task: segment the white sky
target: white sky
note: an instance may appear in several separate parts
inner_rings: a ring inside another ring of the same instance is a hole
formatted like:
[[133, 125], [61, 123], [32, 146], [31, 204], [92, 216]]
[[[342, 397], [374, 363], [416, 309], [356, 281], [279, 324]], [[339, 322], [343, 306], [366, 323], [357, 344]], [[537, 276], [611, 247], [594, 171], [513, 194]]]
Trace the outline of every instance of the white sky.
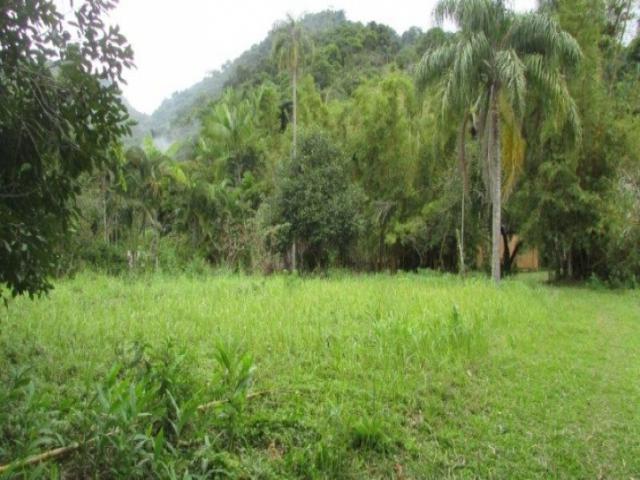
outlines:
[[[128, 84], [123, 86], [126, 98], [136, 109], [150, 114], [164, 99], [176, 91], [185, 89], [202, 79], [209, 72], [219, 68], [228, 60], [233, 60], [248, 48], [264, 39], [276, 21], [283, 19], [289, 13], [296, 16], [306, 12], [317, 12], [328, 8], [345, 10], [348, 19], [365, 23], [373, 21], [390, 25], [400, 34], [413, 25], [426, 29], [433, 25], [431, 13], [436, 0], [372, 0], [120, 0], [120, 4], [111, 16], [113, 22], [119, 24], [134, 49], [137, 69], [129, 71], [125, 76]], [[513, 0], [515, 8], [521, 11], [534, 8], [537, 0]]]

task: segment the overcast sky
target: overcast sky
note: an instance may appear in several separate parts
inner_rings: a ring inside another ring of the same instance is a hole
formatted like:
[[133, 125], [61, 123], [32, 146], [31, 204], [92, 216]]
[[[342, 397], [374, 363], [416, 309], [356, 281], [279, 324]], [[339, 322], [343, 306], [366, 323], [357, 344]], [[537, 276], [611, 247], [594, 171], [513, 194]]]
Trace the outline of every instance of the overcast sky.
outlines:
[[[207, 73], [218, 68], [228, 60], [233, 60], [247, 49], [264, 38], [275, 22], [285, 17], [287, 13], [297, 16], [307, 12], [315, 12], [329, 8], [345, 10], [348, 19], [363, 22], [374, 21], [390, 25], [400, 34], [413, 25], [425, 29], [433, 25], [431, 12], [436, 0], [368, 0], [124, 0], [120, 0], [120, 4], [111, 15], [113, 22], [119, 24], [134, 48], [137, 69], [127, 72], [124, 93], [129, 102], [140, 111], [150, 113], [159, 106], [162, 100], [178, 90], [182, 90], [201, 80]], [[520, 11], [534, 8], [537, 0], [513, 0], [515, 8]]]

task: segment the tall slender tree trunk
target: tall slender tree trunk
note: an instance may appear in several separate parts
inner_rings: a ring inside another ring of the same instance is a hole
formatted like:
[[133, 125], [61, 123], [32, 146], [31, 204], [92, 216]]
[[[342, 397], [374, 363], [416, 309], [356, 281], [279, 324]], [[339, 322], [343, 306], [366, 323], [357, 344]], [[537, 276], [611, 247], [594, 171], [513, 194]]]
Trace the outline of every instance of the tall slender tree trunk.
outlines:
[[297, 54], [294, 61], [295, 63], [292, 74], [292, 95], [293, 99], [292, 130], [293, 135], [292, 146], [292, 154], [294, 158], [297, 154], [297, 92]]
[[379, 239], [378, 255], [377, 264], [377, 269], [378, 271], [382, 271], [383, 267], [383, 263], [384, 241], [384, 236], [382, 230]]
[[103, 210], [103, 223], [104, 239], [105, 245], [109, 240], [108, 229], [107, 206], [107, 174], [104, 174], [102, 178]]
[[491, 94], [491, 105], [490, 144], [489, 153], [491, 157], [489, 160], [490, 167], [492, 214], [492, 248], [491, 265], [492, 277], [495, 283], [499, 283], [501, 278], [499, 249], [501, 238], [501, 155], [500, 132], [500, 124], [498, 104], [498, 89], [494, 84]]
[[462, 179], [461, 218], [461, 223], [458, 241], [459, 245], [460, 267], [460, 274], [464, 275], [466, 270], [465, 263], [465, 249], [464, 245], [465, 237], [465, 214], [466, 196], [469, 188], [468, 183], [468, 176], [466, 159], [465, 140], [466, 129], [469, 113], [465, 113], [461, 127], [459, 138], [459, 166]]
[[464, 276], [466, 271], [465, 262], [464, 232], [465, 216], [465, 192], [463, 189], [462, 196], [461, 221], [461, 227], [457, 232], [457, 236], [459, 252], [459, 275]]
[[292, 266], [292, 270], [294, 273], [297, 269], [297, 242], [295, 238], [294, 239], [292, 244], [291, 253]]
[[[292, 96], [293, 100], [292, 129], [293, 138], [292, 141], [292, 158], [295, 158], [297, 154], [297, 82], [298, 60], [297, 49], [295, 46], [292, 73]], [[297, 264], [296, 239], [294, 238], [291, 248], [292, 271], [295, 272], [297, 268]]]

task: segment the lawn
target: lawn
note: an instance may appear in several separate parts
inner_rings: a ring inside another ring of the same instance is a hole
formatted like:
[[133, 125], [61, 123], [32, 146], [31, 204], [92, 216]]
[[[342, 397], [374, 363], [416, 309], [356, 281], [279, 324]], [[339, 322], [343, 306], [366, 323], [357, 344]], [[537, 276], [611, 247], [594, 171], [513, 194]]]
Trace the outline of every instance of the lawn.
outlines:
[[[27, 476], [212, 478], [220, 476], [240, 478], [640, 478], [640, 292], [547, 286], [535, 279], [507, 280], [497, 289], [486, 279], [422, 274], [360, 276], [335, 274], [325, 278], [221, 276], [116, 278], [86, 273], [59, 283], [48, 298], [15, 300], [0, 312], [0, 399], [5, 402], [0, 417], [0, 464], [77, 441], [80, 447], [70, 454], [42, 464], [6, 471], [7, 477], [22, 472]], [[199, 411], [193, 406], [216, 400], [212, 408]]]

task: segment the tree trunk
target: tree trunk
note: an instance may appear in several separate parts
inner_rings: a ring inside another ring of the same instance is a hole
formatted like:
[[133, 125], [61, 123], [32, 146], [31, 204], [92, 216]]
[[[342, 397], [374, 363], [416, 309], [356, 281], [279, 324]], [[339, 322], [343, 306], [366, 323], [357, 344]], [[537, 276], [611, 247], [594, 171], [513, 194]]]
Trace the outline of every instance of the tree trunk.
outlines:
[[[292, 127], [292, 159], [296, 157], [297, 153], [297, 77], [298, 63], [297, 48], [294, 52], [294, 58], [292, 72], [292, 96], [293, 100]], [[296, 256], [297, 258], [296, 245], [296, 239], [294, 238], [291, 250], [292, 271], [295, 272], [297, 267]]]
[[571, 280], [573, 280], [574, 275], [573, 260], [572, 249], [570, 246], [569, 251], [567, 257], [567, 277]]
[[106, 245], [109, 241], [108, 229], [107, 208], [107, 177], [105, 173], [102, 178], [102, 183], [103, 205], [103, 219], [104, 241]]
[[295, 272], [297, 268], [297, 243], [296, 239], [294, 239], [292, 245], [291, 252], [292, 272]]
[[293, 136], [292, 143], [292, 155], [294, 158], [297, 154], [297, 54], [294, 63], [295, 63], [292, 74], [292, 87], [293, 91], [292, 94], [293, 98], [292, 129]]
[[381, 227], [379, 238], [378, 247], [378, 248], [377, 270], [382, 272], [383, 268], [384, 246], [384, 233], [385, 235], [384, 227]]
[[465, 211], [466, 195], [469, 189], [468, 182], [468, 176], [466, 159], [465, 142], [466, 129], [468, 120], [468, 112], [466, 112], [461, 127], [459, 139], [459, 166], [462, 179], [461, 217], [461, 224], [458, 241], [459, 245], [460, 267], [459, 265], [461, 275], [465, 275], [465, 249], [464, 245], [465, 237]]
[[517, 241], [512, 252], [510, 249], [510, 241], [513, 237], [508, 233], [506, 229], [501, 229], [501, 232], [503, 240], [502, 272], [503, 277], [511, 274], [513, 270], [513, 266], [516, 260], [516, 258], [523, 244], [522, 240], [517, 240]]
[[494, 84], [491, 94], [491, 105], [490, 144], [489, 153], [491, 157], [489, 162], [490, 168], [492, 211], [492, 252], [491, 263], [492, 277], [495, 283], [499, 283], [501, 278], [499, 249], [501, 238], [501, 155], [499, 114], [498, 105], [498, 89]]
[[154, 238], [152, 248], [152, 254], [154, 261], [154, 267], [157, 272], [160, 266], [159, 259], [159, 246], [161, 231], [161, 226], [159, 220], [159, 216], [156, 210], [153, 215], [153, 220], [154, 224], [153, 226], [154, 234]]

